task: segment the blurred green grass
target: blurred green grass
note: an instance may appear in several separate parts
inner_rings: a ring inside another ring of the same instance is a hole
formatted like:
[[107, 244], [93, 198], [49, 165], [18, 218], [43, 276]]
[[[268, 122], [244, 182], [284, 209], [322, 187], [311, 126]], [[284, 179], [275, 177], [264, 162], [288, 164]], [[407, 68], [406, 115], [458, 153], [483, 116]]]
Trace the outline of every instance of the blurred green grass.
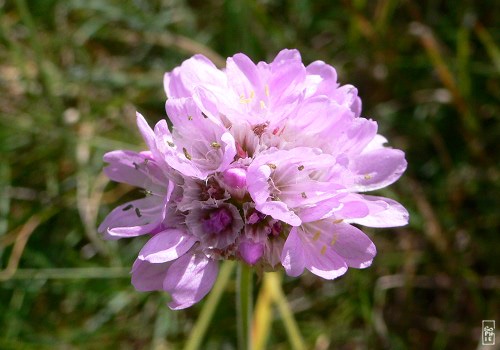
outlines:
[[[181, 312], [171, 312], [166, 306], [167, 296], [157, 293], [138, 293], [130, 286], [128, 271], [144, 240], [104, 242], [96, 234], [95, 227], [116, 203], [123, 202], [129, 187], [108, 183], [101, 173], [103, 152], [119, 148], [140, 149], [142, 144], [134, 123], [136, 109], [153, 121], [164, 117], [163, 73], [198, 51], [223, 65], [219, 58], [243, 51], [256, 60], [270, 60], [282, 47], [299, 48], [306, 63], [319, 59], [336, 66], [340, 82], [357, 86], [364, 105], [364, 115], [378, 121], [381, 132], [397, 147], [405, 150], [410, 167], [403, 178], [389, 189], [380, 192], [401, 201], [412, 213], [409, 227], [368, 231], [380, 251], [371, 269], [358, 271], [353, 269], [340, 279], [329, 283], [307, 274], [298, 279], [284, 279], [284, 289], [308, 347], [316, 349], [437, 349], [476, 348], [480, 341], [481, 319], [500, 319], [500, 262], [498, 252], [500, 174], [497, 142], [500, 137], [500, 26], [500, 4], [496, 1], [340, 1], [215, 0], [39, 1], [0, 1], [0, 306], [0, 349], [150, 349], [181, 348], [203, 304]], [[234, 285], [230, 284], [209, 328], [203, 348], [235, 348]], [[268, 348], [285, 349], [290, 347], [281, 321], [274, 318]]]

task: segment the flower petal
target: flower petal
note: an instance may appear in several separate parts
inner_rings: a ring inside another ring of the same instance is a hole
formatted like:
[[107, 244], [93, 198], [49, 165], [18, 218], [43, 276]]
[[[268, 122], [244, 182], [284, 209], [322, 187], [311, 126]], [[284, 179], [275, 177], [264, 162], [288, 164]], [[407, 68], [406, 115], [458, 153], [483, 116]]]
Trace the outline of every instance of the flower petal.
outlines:
[[137, 113], [137, 124], [140, 131], [152, 155], [154, 160], [158, 163], [165, 172], [169, 172], [171, 169], [169, 165], [165, 162], [164, 157], [165, 146], [172, 141], [172, 137], [169, 130], [167, 125], [166, 120], [161, 120], [155, 125], [154, 132], [150, 127], [144, 117], [139, 113]]
[[406, 169], [407, 165], [404, 152], [400, 150], [388, 148], [383, 148], [374, 150], [370, 152], [362, 154], [356, 158], [350, 168], [353, 173], [357, 175], [354, 179], [354, 184], [351, 190], [360, 191], [369, 191], [383, 188], [398, 180]]
[[306, 68], [307, 75], [306, 78], [306, 97], [315, 96], [319, 96], [321, 95], [330, 96], [333, 92], [339, 85], [337, 82], [337, 74], [335, 69], [331, 66], [322, 61], [316, 61], [309, 64]]
[[344, 274], [347, 270], [347, 263], [336, 253], [331, 244], [332, 233], [328, 230], [331, 228], [327, 220], [323, 220], [303, 225], [299, 228], [298, 233], [302, 241], [302, 248], [305, 259], [305, 267], [314, 274], [326, 279], [334, 279]]
[[151, 184], [151, 179], [143, 172], [139, 170], [139, 165], [143, 165], [147, 158], [137, 152], [122, 150], [117, 150], [105, 154], [103, 158], [104, 161], [111, 164], [104, 168], [104, 172], [112, 181], [129, 184], [133, 186], [144, 188]]
[[314, 244], [304, 247], [304, 255], [306, 258], [305, 265], [308, 270], [314, 274], [323, 278], [331, 280], [339, 277], [346, 273], [348, 268], [346, 263], [332, 248], [322, 249], [326, 245], [320, 246]]
[[320, 141], [328, 141], [336, 139], [342, 135], [346, 130], [353, 116], [352, 112], [344, 106], [331, 102], [331, 100], [325, 96], [316, 96], [305, 100], [301, 103], [296, 114], [293, 118], [289, 118], [287, 122], [287, 128], [291, 127], [291, 130], [286, 130], [285, 134], [290, 139], [296, 138], [297, 133], [314, 136]]
[[170, 72], [164, 74], [163, 84], [165, 92], [168, 98], [189, 97], [190, 93], [183, 83], [180, 76], [181, 72], [181, 67], [176, 67]]
[[227, 59], [226, 70], [227, 79], [229, 84], [237, 94], [239, 96], [243, 96], [244, 98], [248, 98], [257, 94], [256, 98], [260, 99], [264, 98], [258, 94], [264, 90], [262, 80], [256, 65], [252, 61], [249, 57], [241, 53]]
[[375, 121], [362, 118], [355, 118], [350, 123], [348, 127], [338, 140], [333, 140], [334, 150], [335, 154], [345, 154], [351, 157], [360, 154], [363, 150], [374, 138], [377, 132], [378, 126]]
[[286, 63], [297, 62], [302, 63], [301, 58], [300, 52], [296, 49], [282, 49], [276, 56], [271, 64], [272, 65], [278, 63]]
[[174, 143], [174, 139], [165, 120], [160, 120], [155, 126], [155, 136], [156, 140], [155, 147], [159, 155], [157, 158], [163, 160], [163, 166], [167, 168], [172, 168], [180, 172], [182, 175], [203, 178], [203, 176], [200, 171], [186, 156], [190, 154], [177, 149], [178, 148]]
[[268, 99], [269, 106], [272, 111], [270, 118], [272, 128], [276, 123], [288, 115], [295, 106], [295, 103], [303, 96], [304, 92], [303, 84], [306, 76], [306, 71], [301, 61], [299, 52], [295, 50], [283, 50], [278, 55], [273, 62], [269, 65], [270, 73], [267, 84], [264, 88], [265, 95]]
[[330, 242], [335, 252], [341, 257], [342, 257], [349, 267], [360, 268], [365, 268], [371, 265], [372, 261], [376, 254], [376, 247], [367, 235], [360, 230], [353, 226], [345, 223], [332, 224], [333, 236], [332, 241]]
[[409, 213], [401, 204], [391, 199], [382, 197], [363, 195], [363, 198], [369, 210], [369, 214], [363, 217], [346, 220], [346, 222], [350, 222], [370, 227], [395, 227], [407, 225], [409, 220]]
[[210, 174], [216, 172], [225, 170], [233, 160], [236, 153], [236, 146], [233, 136], [228, 132], [224, 126], [215, 123], [211, 120], [204, 117], [201, 111], [192, 98], [185, 98], [181, 99], [169, 99], [166, 104], [166, 110], [174, 126], [173, 134], [174, 138], [167, 148], [163, 148], [167, 163], [175, 169], [187, 176], [192, 176], [204, 179]]
[[136, 259], [133, 265], [131, 273], [132, 275], [131, 282], [135, 289], [139, 291], [148, 291], [163, 290], [163, 282], [166, 276], [167, 271], [171, 264], [171, 262], [164, 263], [158, 264], [151, 263], [147, 261]]
[[136, 112], [136, 119], [137, 125], [142, 136], [148, 147], [153, 152], [156, 148], [155, 139], [155, 135], [153, 131], [143, 116], [138, 112]]
[[344, 85], [334, 90], [330, 97], [334, 100], [338, 102], [338, 103], [347, 107], [352, 111], [353, 111], [356, 117], [359, 117], [362, 108], [361, 101], [357, 94], [357, 90], [354, 86], [347, 84], [349, 85]]
[[297, 233], [297, 228], [293, 227], [290, 232], [283, 247], [281, 258], [281, 262], [286, 271], [287, 275], [295, 277], [301, 275], [305, 267], [305, 262], [304, 251], [302, 248], [302, 242], [300, 238]]
[[271, 149], [258, 155], [247, 169], [247, 185], [248, 191], [255, 203], [257, 210], [269, 215], [278, 220], [284, 221], [296, 227], [301, 222], [294, 211], [334, 196], [334, 191], [340, 187], [333, 183], [319, 181], [315, 178], [317, 174], [328, 170], [334, 165], [335, 159], [330, 155], [321, 153], [320, 149], [305, 147], [296, 147], [290, 150], [281, 150]]
[[171, 294], [172, 300], [168, 305], [171, 309], [175, 310], [187, 308], [201, 300], [211, 289], [216, 279], [218, 272], [218, 266], [217, 262], [207, 257], [203, 254], [185, 254], [173, 262], [171, 266], [168, 270], [163, 285], [163, 289]]
[[269, 215], [278, 220], [280, 220], [290, 225], [295, 226], [300, 226], [301, 222], [300, 218], [292, 211], [289, 209], [285, 203], [278, 201], [268, 201], [261, 204], [256, 204], [256, 209], [263, 213]]
[[97, 230], [104, 234], [106, 239], [115, 239], [138, 236], [152, 232], [155, 228], [161, 224], [165, 207], [163, 198], [156, 196], [151, 196], [129, 202], [119, 206], [109, 213]]
[[268, 180], [272, 172], [271, 168], [269, 166], [265, 165], [257, 167], [254, 160], [254, 164], [248, 169], [247, 176], [247, 187], [250, 194], [253, 200], [257, 203], [261, 203], [266, 202], [270, 195]]
[[370, 265], [376, 253], [375, 245], [371, 241], [362, 231], [346, 223], [340, 223], [331, 219], [327, 219], [304, 224], [297, 230], [302, 240], [304, 255], [306, 259], [306, 268], [317, 275], [327, 279], [332, 279], [340, 276], [346, 272], [348, 267], [363, 268]]
[[144, 153], [139, 153], [131, 151], [121, 150], [105, 153], [103, 160], [110, 164], [104, 168], [104, 172], [111, 180], [150, 190], [156, 194], [165, 194], [169, 181], [156, 162], [149, 157]]
[[193, 246], [197, 239], [183, 230], [175, 229], [168, 229], [159, 233], [158, 233], [151, 238], [140, 251], [138, 259], [157, 264], [175, 260], [184, 254]]
[[197, 86], [194, 90], [193, 97], [196, 104], [205, 114], [212, 121], [217, 124], [222, 125], [229, 120], [233, 122], [240, 120], [244, 120], [249, 118], [249, 116], [241, 111], [240, 108], [239, 96], [233, 90], [226, 87], [221, 87], [207, 84]]
[[169, 98], [189, 97], [192, 93], [194, 88], [200, 84], [209, 83], [223, 85], [225, 86], [226, 78], [223, 72], [216, 68], [216, 66], [207, 58], [200, 54], [198, 54], [183, 62], [181, 66], [175, 69], [170, 73], [165, 74], [164, 79], [164, 86], [166, 94]]

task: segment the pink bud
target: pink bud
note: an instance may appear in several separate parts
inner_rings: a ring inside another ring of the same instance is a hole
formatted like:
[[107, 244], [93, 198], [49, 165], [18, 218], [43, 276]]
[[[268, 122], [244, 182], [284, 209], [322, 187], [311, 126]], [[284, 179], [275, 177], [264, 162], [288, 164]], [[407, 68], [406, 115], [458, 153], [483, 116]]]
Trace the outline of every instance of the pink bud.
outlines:
[[246, 187], [246, 170], [242, 168], [232, 168], [225, 170], [223, 173], [224, 182], [229, 186], [236, 189], [242, 189]]
[[240, 243], [239, 248], [239, 252], [244, 261], [253, 266], [262, 256], [264, 252], [264, 245], [261, 243], [256, 243], [249, 241], [245, 241]]

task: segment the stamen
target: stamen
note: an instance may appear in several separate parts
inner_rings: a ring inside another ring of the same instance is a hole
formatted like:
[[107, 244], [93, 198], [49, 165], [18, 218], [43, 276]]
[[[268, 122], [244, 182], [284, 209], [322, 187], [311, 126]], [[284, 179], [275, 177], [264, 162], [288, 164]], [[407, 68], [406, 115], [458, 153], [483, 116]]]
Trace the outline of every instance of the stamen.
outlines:
[[138, 218], [139, 216], [139, 218], [142, 217], [142, 215], [139, 208], [135, 208], [135, 212]]
[[131, 209], [132, 207], [133, 209], [133, 205], [131, 204], [128, 205], [121, 210], [126, 211], [127, 211]]
[[313, 241], [317, 241], [320, 237], [321, 236], [321, 232], [320, 231], [316, 231], [315, 235], [313, 237]]
[[248, 153], [243, 149], [241, 145], [237, 142], [236, 144], [237, 152], [237, 156], [241, 158], [246, 158], [248, 157]]
[[168, 146], [172, 147], [173, 148], [175, 146], [173, 142], [167, 141]]
[[222, 146], [220, 144], [216, 142], [212, 142], [211, 144], [211, 148], [212, 147], [216, 149], [218, 149]]
[[278, 136], [281, 136], [283, 133], [286, 127], [286, 125], [284, 126], [283, 127], [279, 133]]
[[267, 83], [265, 86], [265, 93], [267, 97], [270, 97], [269, 85]]
[[135, 170], [139, 170], [139, 165], [135, 162], [132, 163], [135, 169]]
[[325, 245], [323, 245], [320, 252], [322, 254], [320, 255], [325, 255], [327, 248], [327, 246]]
[[275, 194], [271, 194], [270, 196], [272, 201], [281, 201], [280, 197], [279, 196]]
[[257, 136], [261, 136], [262, 135], [269, 124], [269, 122], [265, 122], [265, 123], [258, 124], [253, 127], [252, 130]]
[[208, 116], [203, 112], [201, 112], [201, 113], [203, 117], [203, 118], [208, 119]]
[[272, 163], [268, 163], [267, 165], [273, 170], [274, 170], [278, 167], [276, 165]]
[[272, 192], [271, 196], [278, 196], [276, 195], [281, 193], [281, 192], [277, 186], [275, 185], [274, 181], [271, 177], [267, 179], [268, 184], [269, 184], [272, 189], [273, 194]]
[[343, 219], [337, 219], [333, 221], [334, 224], [338, 224], [343, 222], [345, 220]]
[[301, 193], [302, 198], [306, 199], [307, 197], [306, 193], [304, 192]]
[[188, 153], [187, 149], [183, 147], [183, 152], [185, 156], [188, 160], [191, 160], [192, 158], [190, 154]]
[[188, 116], [188, 120], [191, 121], [193, 120], [193, 117], [192, 116]]
[[332, 245], [333, 247], [336, 242], [338, 238], [338, 234], [336, 234], [334, 233], [333, 237], [330, 243], [331, 247]]
[[150, 190], [144, 189], [146, 190], [141, 191], [143, 192], [145, 196], [149, 196], [153, 194], [154, 193]]
[[250, 94], [249, 98], [245, 98], [245, 95], [243, 94], [240, 95], [240, 103], [244, 104], [248, 104], [252, 101], [255, 96], [255, 92], [252, 90], [250, 93]]
[[365, 174], [364, 177], [365, 180], [369, 180], [373, 177], [371, 175], [367, 174]]
[[304, 169], [304, 165], [300, 165], [300, 167], [299, 165], [297, 169], [300, 171], [302, 171]]
[[260, 100], [260, 108], [263, 109], [267, 109], [267, 107], [264, 101], [262, 100]]

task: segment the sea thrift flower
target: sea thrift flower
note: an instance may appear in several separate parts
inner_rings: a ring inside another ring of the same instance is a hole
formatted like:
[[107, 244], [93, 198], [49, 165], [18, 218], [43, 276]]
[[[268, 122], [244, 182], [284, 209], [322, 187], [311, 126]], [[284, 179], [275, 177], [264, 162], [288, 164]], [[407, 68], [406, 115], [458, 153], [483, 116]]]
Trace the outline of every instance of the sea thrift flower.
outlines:
[[173, 309], [186, 308], [197, 302], [209, 292], [216, 278], [219, 260], [235, 258], [266, 272], [282, 268], [291, 276], [299, 276], [305, 269], [325, 279], [333, 279], [345, 273], [349, 267], [362, 268], [369, 267], [376, 253], [375, 244], [355, 224], [373, 227], [392, 227], [408, 224], [408, 212], [392, 199], [361, 194], [388, 186], [400, 177], [407, 165], [402, 151], [384, 146], [387, 140], [377, 133], [377, 122], [361, 117], [361, 102], [354, 86], [338, 84], [335, 69], [320, 60], [304, 66], [297, 50], [282, 50], [271, 63], [260, 62], [255, 65], [244, 53], [228, 58], [225, 70], [219, 70], [204, 56], [196, 55], [164, 76], [164, 87], [167, 95], [166, 112], [173, 126], [171, 131], [163, 119], [152, 130], [139, 113], [136, 121], [148, 148], [146, 152], [116, 151], [105, 154], [104, 160], [109, 164], [104, 171], [112, 180], [143, 188], [148, 196], [119, 206], [111, 212], [98, 229], [109, 239], [145, 235], [151, 236], [132, 267], [132, 283], [140, 291], [165, 290], [173, 297], [169, 305]]

